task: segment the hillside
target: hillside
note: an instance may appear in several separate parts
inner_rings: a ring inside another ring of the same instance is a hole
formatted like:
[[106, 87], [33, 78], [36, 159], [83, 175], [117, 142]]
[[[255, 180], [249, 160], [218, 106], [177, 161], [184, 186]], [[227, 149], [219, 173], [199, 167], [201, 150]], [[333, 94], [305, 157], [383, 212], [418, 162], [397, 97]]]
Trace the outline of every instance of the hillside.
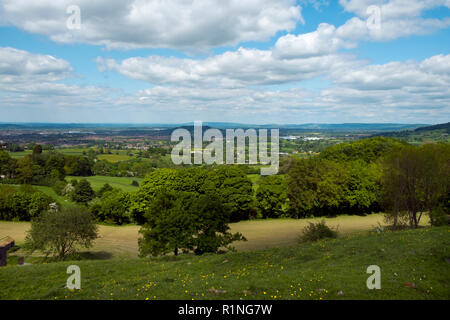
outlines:
[[450, 142], [450, 136], [449, 138], [450, 128], [450, 122], [429, 126], [420, 127], [413, 130], [407, 130], [397, 131], [378, 133], [372, 136], [381, 136], [385, 137], [398, 138], [412, 144], [418, 144], [434, 142], [441, 141], [445, 141]]
[[[168, 257], [156, 259], [112, 260], [92, 260], [52, 263], [19, 267], [9, 266], [0, 269], [0, 299], [190, 299], [384, 299], [450, 299], [450, 276], [448, 272], [449, 260], [450, 228], [440, 227], [396, 232], [374, 233], [314, 243], [301, 244], [283, 248], [218, 255]], [[66, 268], [73, 263], [81, 267], [81, 290], [72, 292], [64, 288], [67, 279]], [[367, 275], [366, 268], [370, 265], [378, 265], [381, 269], [381, 290], [368, 290], [366, 286]]]

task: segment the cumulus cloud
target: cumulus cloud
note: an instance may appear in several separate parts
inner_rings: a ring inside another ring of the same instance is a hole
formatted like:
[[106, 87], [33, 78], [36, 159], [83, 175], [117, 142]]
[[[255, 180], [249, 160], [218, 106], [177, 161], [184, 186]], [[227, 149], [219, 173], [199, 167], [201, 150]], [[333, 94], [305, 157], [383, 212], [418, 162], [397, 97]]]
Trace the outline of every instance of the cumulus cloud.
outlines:
[[19, 81], [26, 78], [38, 81], [53, 81], [61, 79], [65, 77], [72, 72], [72, 68], [68, 62], [62, 59], [58, 59], [50, 55], [36, 54], [29, 53], [29, 52], [8, 47], [0, 47], [0, 82], [12, 82]]
[[66, 12], [67, 7], [75, 3], [71, 0], [54, 1], [50, 0], [31, 1], [25, 0], [3, 0], [0, 4], [1, 20], [30, 32], [46, 35], [56, 42], [65, 43], [86, 43], [106, 46], [110, 48], [150, 48], [163, 47], [179, 49], [196, 50], [228, 45], [236, 45], [243, 41], [267, 40], [279, 31], [289, 31], [295, 29], [298, 22], [304, 22], [301, 13], [301, 7], [295, 4], [295, 0], [255, 0], [249, 1], [233, 0], [229, 1], [215, 0], [136, 0], [116, 1], [98, 0], [94, 1], [82, 0], [76, 2], [81, 12], [81, 30], [70, 30], [65, 26], [69, 16]]
[[107, 89], [90, 86], [81, 87], [60, 82], [73, 76], [73, 69], [69, 63], [62, 59], [56, 58], [50, 55], [36, 54], [26, 51], [8, 47], [0, 47], [0, 96], [3, 107], [13, 106], [22, 104], [35, 105], [76, 105], [76, 101], [80, 102], [93, 104], [104, 99], [108, 91]]
[[342, 69], [328, 76], [332, 83], [330, 87], [317, 91], [296, 88], [276, 90], [270, 87], [264, 90], [246, 87], [240, 88], [213, 87], [159, 86], [140, 91], [133, 97], [128, 97], [127, 103], [172, 115], [173, 119], [182, 119], [191, 121], [197, 113], [216, 115], [207, 119], [213, 121], [225, 120], [238, 122], [240, 114], [244, 114], [259, 122], [266, 122], [270, 119], [285, 123], [326, 121], [331, 122], [353, 121], [372, 122], [390, 121], [395, 122], [434, 122], [437, 115], [442, 119], [450, 117], [450, 55], [437, 55], [421, 61], [394, 62], [378, 65], [355, 66], [347, 70]]
[[429, 87], [439, 92], [448, 91], [450, 86], [450, 55], [437, 55], [420, 62], [413, 61], [401, 62], [392, 62], [381, 65], [370, 65], [340, 74], [336, 74], [334, 81], [339, 84], [358, 89], [371, 90], [385, 90], [422, 88], [428, 90]]
[[311, 79], [334, 70], [346, 69], [360, 63], [348, 55], [335, 55], [313, 56], [294, 59], [282, 59], [270, 50], [262, 50], [240, 48], [236, 51], [231, 51], [202, 60], [193, 59], [170, 58], [159, 56], [139, 57], [129, 58], [119, 62], [112, 59], [96, 58], [100, 70], [113, 70], [133, 79], [145, 81], [154, 84], [164, 84], [190, 86], [204, 86], [237, 87], [253, 85], [268, 85], [281, 84]]
[[276, 41], [274, 52], [280, 58], [289, 59], [324, 55], [334, 53], [339, 49], [344, 47], [347, 48], [351, 48], [355, 46], [355, 44], [347, 41], [342, 36], [341, 38], [337, 36], [335, 27], [326, 23], [321, 23], [315, 31], [308, 33], [297, 35], [288, 34], [288, 35], [281, 37]]
[[[413, 35], [422, 35], [431, 33], [437, 30], [450, 27], [450, 18], [437, 19], [433, 18], [423, 18], [422, 15], [425, 11], [438, 7], [446, 7], [450, 8], [450, 0], [339, 0], [340, 3], [346, 11], [356, 14], [357, 16], [350, 19], [336, 30], [336, 34], [339, 38], [343, 38], [351, 40], [364, 40], [385, 41]], [[378, 20], [376, 25], [371, 18]]]

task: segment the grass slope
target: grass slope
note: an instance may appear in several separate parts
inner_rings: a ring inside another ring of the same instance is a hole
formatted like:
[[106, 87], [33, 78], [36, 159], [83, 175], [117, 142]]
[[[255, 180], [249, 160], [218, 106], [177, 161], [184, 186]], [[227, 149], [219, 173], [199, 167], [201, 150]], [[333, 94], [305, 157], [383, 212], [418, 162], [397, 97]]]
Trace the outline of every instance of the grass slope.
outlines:
[[[219, 255], [168, 257], [158, 259], [98, 260], [53, 263], [28, 266], [8, 266], [0, 269], [0, 299], [241, 299], [450, 299], [450, 277], [448, 270], [450, 231], [449, 227], [440, 227], [351, 237], [252, 252], [230, 253]], [[66, 267], [75, 263], [81, 267], [82, 289], [78, 291], [70, 291], [64, 287], [67, 279]], [[366, 286], [366, 267], [375, 264], [381, 267], [381, 290], [368, 290]]]
[[140, 184], [143, 180], [142, 178], [134, 177], [121, 177], [99, 176], [80, 177], [74, 176], [67, 176], [65, 181], [70, 181], [73, 179], [79, 180], [84, 178], [89, 181], [93, 189], [96, 191], [100, 190], [103, 185], [107, 183], [111, 185], [112, 187], [121, 189], [124, 191], [137, 191], [138, 187], [130, 185], [134, 179]]

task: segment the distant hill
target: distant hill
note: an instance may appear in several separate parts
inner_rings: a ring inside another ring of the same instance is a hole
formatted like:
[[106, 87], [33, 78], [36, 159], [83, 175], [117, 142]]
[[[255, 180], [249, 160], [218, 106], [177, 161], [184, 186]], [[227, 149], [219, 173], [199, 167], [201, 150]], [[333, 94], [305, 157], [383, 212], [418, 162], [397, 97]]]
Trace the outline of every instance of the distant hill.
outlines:
[[449, 133], [450, 133], [450, 122], [446, 122], [448, 123], [439, 124], [425, 127], [421, 127], [414, 130], [415, 131], [417, 132], [426, 131], [440, 130], [445, 129], [446, 131], [444, 132]]
[[372, 135], [372, 137], [378, 137], [382, 136], [385, 137], [398, 138], [413, 144], [418, 144], [431, 142], [436, 141], [445, 141], [449, 142], [450, 122], [446, 123], [428, 126], [424, 126], [417, 128], [413, 130], [407, 130], [386, 132], [382, 132]]
[[[203, 127], [218, 128], [218, 129], [251, 128], [259, 129], [260, 128], [265, 128], [269, 129], [274, 128], [288, 130], [296, 130], [305, 131], [309, 130], [334, 131], [384, 131], [413, 130], [420, 127], [428, 126], [428, 124], [409, 124], [387, 123], [343, 123], [339, 124], [325, 123], [288, 124], [257, 124], [222, 122], [203, 122]], [[48, 123], [0, 123], [0, 129], [7, 130], [32, 130], [55, 129], [80, 129], [121, 130], [125, 129], [132, 130], [158, 128], [170, 129], [183, 127], [186, 128], [192, 127], [194, 123], [192, 122], [176, 124], [166, 124], [160, 123], [156, 124], [137, 124], [103, 123]]]

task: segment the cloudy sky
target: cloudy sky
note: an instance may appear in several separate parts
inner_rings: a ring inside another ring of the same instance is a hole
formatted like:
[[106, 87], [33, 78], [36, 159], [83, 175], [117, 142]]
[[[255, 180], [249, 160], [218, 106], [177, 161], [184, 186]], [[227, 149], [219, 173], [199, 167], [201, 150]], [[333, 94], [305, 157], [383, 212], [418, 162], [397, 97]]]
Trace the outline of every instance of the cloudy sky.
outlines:
[[450, 121], [450, 0], [176, 0], [0, 0], [0, 122], [59, 122], [176, 123], [196, 120], [249, 123], [331, 123], [354, 122], [439, 123]]

